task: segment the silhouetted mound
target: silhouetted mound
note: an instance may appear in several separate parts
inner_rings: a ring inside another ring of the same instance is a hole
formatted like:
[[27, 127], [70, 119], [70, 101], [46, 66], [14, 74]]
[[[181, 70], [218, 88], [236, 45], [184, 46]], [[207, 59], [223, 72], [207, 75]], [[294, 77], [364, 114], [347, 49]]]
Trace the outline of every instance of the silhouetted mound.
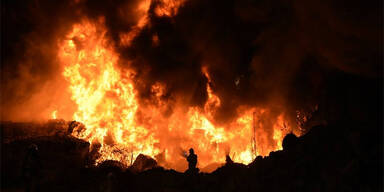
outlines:
[[72, 174], [78, 174], [79, 170], [83, 169], [86, 165], [89, 149], [89, 143], [73, 137], [56, 135], [56, 136], [25, 137], [25, 139], [21, 139], [15, 140], [9, 143], [2, 143], [1, 150], [1, 157], [2, 183], [4, 187], [14, 185], [19, 186], [23, 186], [23, 177], [25, 164], [28, 152], [28, 146], [35, 145], [38, 147], [37, 155], [39, 156], [39, 163], [40, 165], [37, 171], [39, 174], [33, 177], [37, 177], [37, 181], [48, 188], [65, 181], [70, 183], [70, 180], [75, 178]]
[[198, 168], [190, 168], [192, 169], [187, 169], [185, 172], [186, 174], [191, 175], [195, 175], [199, 173], [200, 171], [200, 169]]
[[201, 168], [200, 172], [201, 170], [201, 172], [210, 173], [214, 171], [218, 168], [224, 165], [222, 164], [224, 163], [212, 163], [202, 168]]
[[283, 140], [282, 145], [284, 150], [288, 150], [292, 149], [296, 146], [298, 142], [298, 138], [292, 133], [290, 133], [286, 135]]
[[98, 169], [105, 170], [105, 172], [121, 172], [126, 169], [126, 166], [120, 162], [119, 161], [111, 160], [108, 160], [104, 161], [97, 166]]
[[140, 154], [139, 154], [133, 164], [130, 168], [132, 171], [137, 172], [141, 172], [146, 170], [151, 169], [157, 166], [157, 161], [152, 158], [146, 155]]
[[69, 135], [69, 122], [62, 120], [49, 120], [48, 122], [44, 123], [33, 122], [29, 123], [0, 122], [1, 130], [1, 136], [2, 138], [1, 143], [9, 143], [16, 140], [31, 138], [42, 136], [58, 136]]
[[[353, 191], [361, 187], [373, 191], [380, 191], [381, 187], [376, 184], [375, 175], [368, 174], [376, 169], [379, 157], [376, 150], [368, 150], [364, 152], [370, 159], [361, 160], [360, 135], [360, 125], [350, 125], [331, 124], [313, 127], [306, 135], [298, 138], [292, 134], [287, 135], [282, 142], [284, 150], [271, 152], [267, 157], [258, 156], [249, 166], [234, 162], [227, 156], [227, 163], [210, 173], [202, 173], [186, 174], [158, 167], [156, 161], [150, 157], [142, 154], [138, 156], [132, 166], [127, 169], [121, 162], [109, 160], [103, 162], [97, 166], [88, 166], [89, 158], [93, 156], [89, 151], [89, 143], [69, 136], [61, 135], [30, 137], [24, 137], [2, 144], [2, 187], [5, 191], [13, 189], [18, 190], [23, 189], [22, 169], [29, 146], [38, 146], [37, 152], [41, 163], [40, 174], [37, 178], [41, 191], [176, 191], [324, 191]], [[362, 185], [360, 175], [362, 171], [366, 173], [364, 178], [370, 185]], [[376, 160], [370, 157], [376, 157]]]

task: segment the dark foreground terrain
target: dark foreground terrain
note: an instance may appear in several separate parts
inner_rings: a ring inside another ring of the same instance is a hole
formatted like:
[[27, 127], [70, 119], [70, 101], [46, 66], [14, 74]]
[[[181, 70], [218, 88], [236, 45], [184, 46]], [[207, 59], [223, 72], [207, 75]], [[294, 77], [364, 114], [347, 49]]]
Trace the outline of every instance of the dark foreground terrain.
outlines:
[[39, 147], [38, 151], [41, 167], [33, 180], [33, 188], [42, 191], [296, 191], [382, 191], [381, 170], [382, 157], [381, 155], [382, 145], [373, 139], [367, 143], [367, 148], [363, 150], [361, 143], [361, 130], [367, 129], [371, 125], [345, 124], [332, 124], [315, 126], [304, 136], [297, 138], [293, 135], [286, 136], [283, 142], [284, 150], [273, 152], [267, 157], [258, 157], [249, 165], [233, 163], [228, 163], [209, 174], [203, 172], [196, 175], [189, 175], [171, 170], [166, 170], [161, 167], [154, 166], [153, 161], [145, 158], [136, 161], [132, 167], [124, 168], [120, 163], [112, 161], [104, 162], [97, 167], [89, 166], [90, 156], [88, 143], [70, 136], [65, 128], [67, 123], [63, 121], [52, 121], [48, 123], [10, 123], [2, 122], [1, 127], [2, 132], [1, 161], [1, 191], [23, 191], [26, 185], [23, 170], [23, 164], [29, 146], [34, 143]]

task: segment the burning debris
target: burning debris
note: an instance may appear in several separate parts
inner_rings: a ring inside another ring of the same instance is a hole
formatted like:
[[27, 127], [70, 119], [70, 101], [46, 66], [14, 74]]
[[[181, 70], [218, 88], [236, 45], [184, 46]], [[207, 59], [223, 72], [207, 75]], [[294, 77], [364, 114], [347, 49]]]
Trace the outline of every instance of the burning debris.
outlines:
[[137, 157], [132, 165], [131, 169], [135, 172], [141, 172], [147, 170], [152, 169], [157, 166], [157, 162], [155, 160], [148, 156], [141, 154], [137, 156]]

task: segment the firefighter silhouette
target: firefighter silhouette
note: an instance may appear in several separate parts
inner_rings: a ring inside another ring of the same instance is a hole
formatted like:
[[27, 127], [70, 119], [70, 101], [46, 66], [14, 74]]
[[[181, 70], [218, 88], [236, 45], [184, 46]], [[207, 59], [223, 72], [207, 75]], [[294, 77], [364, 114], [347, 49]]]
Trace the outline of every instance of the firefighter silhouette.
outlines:
[[193, 148], [190, 148], [189, 151], [189, 156], [187, 157], [188, 165], [188, 170], [185, 172], [190, 173], [198, 173], [199, 171], [200, 170], [196, 167], [197, 163], [197, 156], [194, 152]]

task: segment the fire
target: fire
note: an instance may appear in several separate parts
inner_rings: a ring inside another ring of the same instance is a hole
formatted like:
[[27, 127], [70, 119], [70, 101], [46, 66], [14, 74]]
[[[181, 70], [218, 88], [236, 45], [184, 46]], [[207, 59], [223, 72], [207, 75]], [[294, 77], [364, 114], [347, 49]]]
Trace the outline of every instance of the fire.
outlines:
[[53, 119], [57, 119], [57, 110], [54, 110], [51, 115], [52, 120]]
[[[139, 34], [142, 29], [148, 25], [148, 18], [149, 17], [148, 13], [152, 2], [156, 4], [154, 11], [157, 16], [164, 17], [171, 17], [177, 14], [178, 9], [184, 4], [185, 0], [158, 0], [154, 1], [148, 0], [143, 0], [138, 3], [138, 4], [136, 8], [136, 13], [137, 19], [135, 24], [129, 32], [121, 33], [119, 39], [120, 37], [120, 45], [128, 47], [132, 45], [131, 44], [134, 38]], [[157, 36], [154, 36], [153, 39], [154, 45], [157, 45], [159, 40]]]
[[123, 33], [120, 34], [120, 45], [123, 46], [131, 46], [131, 43], [134, 38], [138, 35], [142, 28], [146, 26], [148, 22], [148, 11], [150, 7], [151, 1], [149, 0], [143, 0], [142, 2], [141, 0], [137, 6], [136, 12], [137, 18], [137, 19], [136, 23], [129, 32]]
[[135, 97], [134, 89], [128, 73], [123, 75], [120, 71], [116, 70], [116, 65], [118, 61], [118, 56], [108, 43], [105, 37], [106, 30], [102, 26], [103, 21], [101, 19], [98, 24], [93, 24], [88, 21], [84, 21], [80, 24], [74, 25], [73, 30], [62, 43], [59, 57], [65, 67], [63, 75], [71, 84], [69, 88], [72, 94], [72, 98], [78, 106], [78, 109], [73, 116], [74, 119], [85, 124], [87, 128], [86, 131], [76, 136], [87, 140], [91, 143], [98, 143], [102, 144], [101, 152], [103, 155], [100, 160], [125, 158], [125, 155], [120, 157], [113, 152], [118, 148], [124, 151], [139, 151], [147, 153], [153, 153], [155, 139], [148, 139], [147, 142], [137, 145], [136, 140], [150, 137], [148, 131], [140, 126], [136, 126], [134, 120], [134, 116], [138, 106]]
[[[212, 163], [223, 163], [228, 153], [235, 162], [250, 163], [256, 155], [267, 155], [271, 151], [281, 149], [281, 142], [284, 135], [291, 129], [285, 122], [283, 113], [276, 117], [272, 116], [267, 109], [249, 106], [240, 106], [237, 110], [239, 117], [227, 125], [215, 125], [214, 114], [221, 104], [221, 100], [214, 92], [214, 86], [207, 67], [202, 67], [202, 73], [207, 79], [207, 92], [208, 98], [203, 108], [191, 107], [177, 101], [167, 101], [163, 99], [168, 85], [158, 82], [154, 83], [151, 88], [152, 99], [150, 103], [139, 103], [134, 85], [134, 71], [118, 68], [119, 56], [115, 51], [113, 45], [106, 35], [106, 30], [103, 19], [92, 21], [85, 19], [80, 23], [75, 24], [72, 29], [59, 44], [59, 52], [58, 57], [63, 67], [63, 75], [70, 85], [67, 90], [72, 94], [71, 98], [77, 105], [77, 109], [73, 116], [74, 120], [81, 122], [85, 125], [85, 130], [74, 131], [74, 136], [88, 141], [92, 144], [100, 144], [99, 152], [101, 155], [96, 164], [108, 159], [117, 160], [128, 165], [141, 153], [157, 158], [161, 165], [179, 170], [185, 170], [187, 166], [184, 158], [181, 152], [193, 147], [198, 155], [199, 166], [204, 167]], [[170, 105], [174, 106], [171, 114], [164, 115]], [[252, 139], [255, 134], [256, 150], [253, 152]], [[52, 113], [56, 118], [57, 110]], [[269, 121], [275, 121], [269, 126]]]
[[170, 17], [175, 16], [179, 8], [184, 2], [184, 0], [161, 0], [163, 1], [159, 1], [159, 5], [156, 7], [155, 12], [158, 16], [166, 16]]
[[207, 113], [210, 118], [212, 118], [212, 113], [216, 111], [216, 110], [221, 104], [221, 102], [219, 98], [213, 93], [211, 85], [212, 83], [211, 79], [207, 71], [207, 68], [205, 67], [203, 67], [202, 70], [203, 73], [208, 80], [207, 86], [208, 100], [204, 107], [205, 112]]

